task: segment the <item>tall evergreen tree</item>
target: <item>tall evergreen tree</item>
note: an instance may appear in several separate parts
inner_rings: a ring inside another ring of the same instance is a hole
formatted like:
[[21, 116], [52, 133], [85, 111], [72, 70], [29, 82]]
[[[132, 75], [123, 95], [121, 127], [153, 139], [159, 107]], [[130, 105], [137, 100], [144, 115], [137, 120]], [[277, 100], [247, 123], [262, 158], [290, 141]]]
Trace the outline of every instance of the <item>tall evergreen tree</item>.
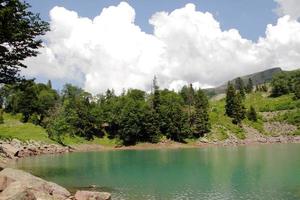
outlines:
[[4, 123], [3, 112], [2, 108], [0, 108], [0, 124], [3, 124]]
[[188, 102], [187, 100], [188, 106], [188, 114], [189, 126], [191, 127], [194, 122], [194, 117], [196, 116], [193, 116], [192, 107], [194, 106], [195, 100], [195, 92], [192, 84], [189, 85], [188, 96]]
[[244, 81], [239, 77], [238, 77], [235, 82], [235, 86], [236, 90], [238, 90], [242, 98], [245, 98], [246, 94], [245, 93], [245, 88]]
[[232, 115], [233, 121], [231, 121], [235, 124], [239, 124], [241, 123], [244, 118], [245, 120], [246, 111], [245, 107], [243, 103], [243, 99], [240, 93], [237, 93], [234, 99], [233, 109], [233, 113]]
[[51, 90], [52, 88], [52, 84], [51, 80], [48, 80], [47, 85]]
[[236, 91], [232, 83], [229, 82], [227, 87], [226, 96], [226, 97], [225, 114], [230, 117], [234, 116], [233, 115], [233, 109], [235, 101]]
[[247, 93], [251, 93], [253, 90], [253, 82], [251, 78], [250, 77], [247, 84], [246, 91]]
[[157, 81], [157, 77], [155, 76], [153, 80], [153, 96], [152, 105], [154, 110], [158, 113], [159, 113], [160, 101], [160, 94], [159, 87]]
[[20, 78], [19, 74], [20, 68], [27, 68], [23, 61], [28, 57], [36, 56], [38, 53], [37, 49], [42, 46], [42, 40], [38, 36], [45, 34], [45, 32], [49, 30], [49, 26], [48, 23], [41, 20], [38, 14], [34, 14], [27, 9], [31, 6], [27, 3], [22, 2], [19, 0], [2, 0], [0, 3], [0, 83], [12, 83], [16, 81]]
[[194, 132], [194, 136], [198, 137], [203, 136], [204, 133], [208, 133], [210, 130], [211, 126], [209, 118], [209, 104], [208, 99], [206, 95], [203, 91], [204, 90], [199, 89], [196, 93], [195, 98], [195, 121], [194, 125], [195, 127]]

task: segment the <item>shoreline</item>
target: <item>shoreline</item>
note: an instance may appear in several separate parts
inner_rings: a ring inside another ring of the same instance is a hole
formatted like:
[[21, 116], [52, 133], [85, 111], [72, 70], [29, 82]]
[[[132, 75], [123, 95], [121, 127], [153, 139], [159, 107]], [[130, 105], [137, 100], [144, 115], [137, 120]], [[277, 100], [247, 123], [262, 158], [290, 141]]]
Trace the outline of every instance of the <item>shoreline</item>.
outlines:
[[177, 149], [190, 149], [195, 148], [218, 147], [225, 147], [248, 146], [254, 145], [277, 144], [300, 144], [300, 136], [280, 136], [276, 137], [272, 136], [267, 136], [269, 137], [260, 138], [256, 140], [247, 139], [241, 140], [235, 140], [229, 139], [222, 141], [214, 141], [210, 142], [206, 141], [200, 141], [194, 144], [182, 143], [171, 141], [173, 142], [161, 143], [140, 143], [131, 146], [111, 147], [95, 144], [79, 144], [70, 146], [73, 151], [69, 153], [76, 152], [92, 152], [111, 151], [134, 150], [154, 150]]
[[[214, 141], [200, 140], [193, 144], [183, 143], [168, 140], [164, 142], [156, 143], [139, 143], [135, 145], [129, 146], [106, 146], [98, 144], [79, 144], [67, 146], [63, 146], [55, 144], [40, 144], [34, 141], [38, 147], [33, 148], [31, 143], [27, 146], [23, 146], [21, 150], [15, 149], [8, 151], [12, 151], [7, 154], [3, 153], [3, 144], [11, 144], [7, 142], [0, 141], [0, 168], [5, 168], [10, 166], [9, 163], [16, 160], [28, 157], [31, 157], [47, 155], [59, 155], [67, 153], [86, 152], [98, 152], [111, 151], [142, 150], [157, 150], [188, 149], [192, 149], [212, 147], [227, 147], [250, 146], [255, 145], [278, 144], [300, 144], [300, 136], [263, 136], [263, 137], [248, 139], [247, 138], [243, 140], [234, 138], [229, 138], [225, 140], [221, 141]], [[16, 140], [19, 145], [19, 140], [14, 139], [10, 142], [16, 142]], [[15, 152], [23, 152], [21, 154]], [[45, 151], [40, 149], [47, 149]], [[26, 150], [24, 153], [24, 149]], [[6, 156], [10, 154], [10, 156]]]

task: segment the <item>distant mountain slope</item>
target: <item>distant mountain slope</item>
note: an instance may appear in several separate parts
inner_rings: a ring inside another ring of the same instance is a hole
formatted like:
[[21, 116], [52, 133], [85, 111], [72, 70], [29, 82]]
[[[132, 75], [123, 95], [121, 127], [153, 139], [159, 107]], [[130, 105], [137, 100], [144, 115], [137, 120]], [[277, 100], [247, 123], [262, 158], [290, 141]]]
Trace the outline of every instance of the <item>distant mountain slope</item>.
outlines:
[[[240, 76], [246, 85], [250, 77], [252, 79], [254, 86], [258, 85], [271, 81], [272, 78], [274, 74], [281, 72], [282, 72], [282, 69], [280, 68], [272, 68], [267, 70], [259, 72], [244, 76]], [[209, 94], [213, 94], [217, 95], [218, 94], [225, 93], [227, 86], [227, 82], [222, 85], [218, 87], [214, 88], [211, 88], [206, 90]], [[234, 79], [229, 82], [233, 82], [234, 83], [237, 78]], [[209, 95], [212, 96], [214, 95]]]

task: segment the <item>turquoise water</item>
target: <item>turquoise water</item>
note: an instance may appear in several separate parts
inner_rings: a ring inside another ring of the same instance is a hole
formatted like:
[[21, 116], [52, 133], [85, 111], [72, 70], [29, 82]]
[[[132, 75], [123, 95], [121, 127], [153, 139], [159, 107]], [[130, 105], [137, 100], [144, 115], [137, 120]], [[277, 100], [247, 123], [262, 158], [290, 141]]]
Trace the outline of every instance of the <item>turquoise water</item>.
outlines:
[[130, 200], [157, 199], [166, 200], [173, 199], [234, 200], [256, 199], [263, 200], [300, 200], [300, 144], [291, 144], [283, 145], [277, 144], [275, 145], [264, 145], [241, 147], [216, 147], [196, 149], [165, 150], [127, 151], [94, 152], [90, 153], [78, 153], [30, 158], [20, 160], [16, 163], [16, 167], [29, 171], [36, 175], [59, 184], [68, 188], [86, 187], [93, 184], [103, 187], [102, 190], [111, 192], [115, 200], [123, 199]]

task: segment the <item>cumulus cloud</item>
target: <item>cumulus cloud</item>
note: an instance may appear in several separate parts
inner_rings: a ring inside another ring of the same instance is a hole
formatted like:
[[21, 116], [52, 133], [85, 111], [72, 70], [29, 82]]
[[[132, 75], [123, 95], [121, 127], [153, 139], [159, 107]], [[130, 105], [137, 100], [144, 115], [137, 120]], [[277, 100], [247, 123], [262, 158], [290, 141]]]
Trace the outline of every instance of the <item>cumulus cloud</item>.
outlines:
[[278, 9], [277, 7], [276, 11], [279, 16], [289, 15], [291, 18], [295, 19], [299, 19], [300, 15], [300, 5], [299, 0], [276, 0], [274, 1], [278, 3]]
[[266, 36], [255, 42], [242, 38], [237, 29], [221, 30], [219, 22], [208, 12], [204, 13], [196, 10], [195, 5], [189, 3], [184, 7], [169, 13], [165, 12], [159, 12], [153, 15], [148, 22], [154, 26], [154, 34], [146, 34], [135, 23], [135, 10], [127, 3], [123, 2], [116, 6], [105, 8], [95, 19], [81, 18], [76, 12], [67, 10], [61, 7], [56, 7], [51, 10], [50, 17], [51, 30], [45, 37], [45, 46], [38, 57], [25, 60], [30, 67], [22, 73], [28, 75], [68, 81], [74, 80], [83, 86], [86, 90], [95, 94], [103, 92], [108, 88], [114, 88], [119, 94], [123, 89], [132, 88], [137, 88], [149, 91], [153, 77], [157, 75], [161, 87], [177, 90], [188, 83], [192, 83], [197, 87], [209, 87], [218, 85], [234, 77], [276, 66], [292, 69], [296, 68], [299, 62], [300, 46], [300, 24], [294, 18], [287, 16], [279, 18], [276, 25], [268, 25], [266, 29]]

